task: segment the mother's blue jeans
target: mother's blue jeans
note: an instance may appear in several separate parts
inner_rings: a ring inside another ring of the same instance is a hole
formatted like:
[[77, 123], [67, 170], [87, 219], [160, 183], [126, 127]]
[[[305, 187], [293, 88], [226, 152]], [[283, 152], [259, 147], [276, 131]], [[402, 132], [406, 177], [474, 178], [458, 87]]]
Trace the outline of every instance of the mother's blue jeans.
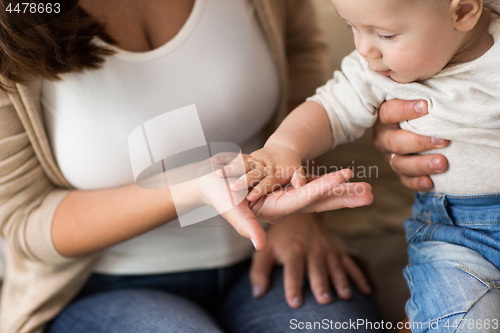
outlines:
[[[348, 327], [348, 324], [360, 319], [374, 323], [381, 320], [374, 298], [362, 296], [354, 287], [352, 300], [341, 300], [337, 298], [333, 303], [326, 305], [319, 305], [315, 300], [306, 280], [303, 305], [300, 309], [291, 309], [287, 304], [284, 296], [283, 275], [281, 268], [276, 268], [272, 277], [272, 286], [265, 296], [259, 299], [254, 299], [251, 294], [251, 288], [248, 276], [250, 260], [224, 268], [155, 275], [115, 276], [111, 275], [93, 274], [77, 298], [63, 310], [47, 329], [46, 333], [60, 333], [64, 332], [81, 333], [99, 332], [106, 333], [125, 333], [129, 332], [146, 333], [195, 333], [208, 332], [257, 333], [290, 332], [376, 332], [362, 327]], [[335, 330], [335, 323], [344, 325], [345, 329]]]

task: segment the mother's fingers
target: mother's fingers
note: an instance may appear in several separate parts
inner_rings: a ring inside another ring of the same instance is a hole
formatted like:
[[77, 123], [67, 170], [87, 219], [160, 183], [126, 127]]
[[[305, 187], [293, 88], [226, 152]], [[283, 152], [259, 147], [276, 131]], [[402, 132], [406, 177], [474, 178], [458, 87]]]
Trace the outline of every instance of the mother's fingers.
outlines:
[[405, 187], [414, 191], [427, 191], [433, 188], [434, 185], [433, 182], [429, 176], [424, 176], [416, 177], [418, 176], [411, 177], [409, 176], [399, 175], [400, 180]]
[[326, 174], [314, 179], [298, 190], [298, 193], [301, 193], [301, 195], [313, 195], [314, 197], [322, 195], [328, 193], [339, 185], [344, 183], [353, 177], [353, 172], [349, 169], [343, 169], [336, 172]]
[[311, 182], [321, 177], [320, 175], [310, 174], [306, 174], [306, 183]]
[[[288, 208], [291, 213], [296, 212], [301, 209], [308, 206], [317, 201], [323, 196], [328, 196], [330, 192], [339, 186], [339, 185], [344, 183], [353, 176], [352, 171], [348, 169], [344, 169], [336, 172], [324, 175], [301, 187], [290, 191], [286, 191], [281, 200], [284, 203], [292, 204]], [[273, 196], [272, 192], [269, 196]]]
[[372, 188], [368, 183], [345, 183], [347, 184], [342, 184], [336, 187], [327, 194], [309, 204], [300, 210], [301, 213], [323, 212], [324, 211], [335, 210], [343, 208], [351, 208], [369, 205], [373, 202], [373, 196], [371, 192]]
[[293, 308], [299, 308], [302, 304], [302, 289], [304, 281], [305, 263], [305, 253], [304, 249], [298, 248], [288, 252], [287, 255], [283, 258], [284, 290], [286, 299], [289, 306]]
[[440, 173], [446, 170], [447, 166], [447, 162], [446, 158], [442, 155], [436, 154], [430, 155], [415, 155], [405, 156], [395, 155], [392, 160], [392, 164], [393, 168], [401, 174], [407, 176], [422, 176]]
[[419, 135], [402, 129], [390, 129], [379, 133], [377, 149], [387, 152], [393, 152], [401, 155], [417, 153], [433, 149], [442, 148], [448, 145], [449, 141], [437, 138], [433, 138]]
[[327, 260], [328, 268], [332, 283], [336, 290], [338, 296], [343, 299], [349, 299], [352, 297], [352, 293], [348, 279], [341, 262], [340, 259], [335, 252], [328, 253]]
[[421, 100], [417, 101], [395, 100], [391, 100], [383, 103], [380, 109], [379, 116], [382, 122], [386, 124], [392, 124], [421, 117], [427, 114], [428, 112], [427, 102]]
[[379, 118], [376, 122], [374, 126], [373, 135], [373, 143], [375, 148], [384, 155], [387, 161], [388, 159], [388, 155], [392, 154], [388, 146], [388, 137], [390, 133], [395, 131], [400, 130], [399, 124], [383, 124]]
[[252, 211], [248, 206], [248, 202], [244, 199], [240, 204], [221, 214], [235, 229], [241, 236], [251, 240], [256, 250], [261, 251], [265, 250], [267, 246], [267, 235]]
[[254, 252], [252, 260], [251, 269], [250, 267], [249, 277], [252, 288], [252, 293], [253, 297], [258, 298], [262, 297], [266, 293], [269, 288], [270, 282], [270, 276], [276, 262], [273, 254], [270, 248], [268, 248], [264, 251], [260, 252]]
[[344, 270], [354, 283], [357, 287], [364, 295], [371, 295], [371, 289], [365, 276], [360, 268], [356, 264], [352, 258], [348, 254], [343, 254], [340, 259]]
[[307, 261], [308, 276], [310, 284], [311, 290], [313, 293], [317, 302], [320, 304], [325, 304], [330, 303], [333, 299], [330, 289], [330, 285], [328, 277], [329, 275], [324, 253], [322, 253], [321, 249], [310, 251]]
[[[346, 204], [350, 207], [355, 205], [355, 201], [336, 197], [330, 193], [334, 189], [352, 177], [352, 170], [345, 169], [334, 173], [324, 175], [297, 189], [290, 186], [285, 187], [271, 193], [264, 197], [259, 198], [256, 202], [250, 203], [251, 210], [256, 213], [260, 220], [272, 223], [278, 221], [291, 214], [298, 212], [319, 212], [324, 210], [317, 209], [317, 202], [327, 205], [322, 199], [322, 197], [329, 197], [332, 201], [336, 201], [337, 208], [344, 208]], [[362, 185], [366, 187], [370, 185]], [[367, 203], [362, 202], [363, 205]]]

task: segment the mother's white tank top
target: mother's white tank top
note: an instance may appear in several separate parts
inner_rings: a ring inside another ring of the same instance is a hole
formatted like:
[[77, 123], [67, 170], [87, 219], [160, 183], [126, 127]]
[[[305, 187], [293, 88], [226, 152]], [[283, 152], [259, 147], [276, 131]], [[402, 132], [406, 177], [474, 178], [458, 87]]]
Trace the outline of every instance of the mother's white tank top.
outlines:
[[[207, 142], [235, 142], [247, 153], [259, 148], [265, 142], [260, 132], [272, 117], [279, 103], [280, 90], [278, 72], [250, 1], [244, 0], [196, 0], [192, 13], [179, 33], [168, 43], [152, 51], [135, 53], [119, 50], [116, 55], [108, 57], [102, 69], [63, 75], [60, 82], [43, 82], [41, 99], [49, 139], [58, 164], [67, 180], [78, 189], [89, 190], [121, 186], [134, 182], [127, 144], [131, 131], [153, 117], [192, 104], [196, 105]], [[234, 263], [250, 255], [252, 244], [242, 237], [220, 216], [203, 222], [181, 228], [177, 219], [151, 231], [105, 250], [95, 270], [100, 273], [115, 274], [149, 274], [218, 267]]]

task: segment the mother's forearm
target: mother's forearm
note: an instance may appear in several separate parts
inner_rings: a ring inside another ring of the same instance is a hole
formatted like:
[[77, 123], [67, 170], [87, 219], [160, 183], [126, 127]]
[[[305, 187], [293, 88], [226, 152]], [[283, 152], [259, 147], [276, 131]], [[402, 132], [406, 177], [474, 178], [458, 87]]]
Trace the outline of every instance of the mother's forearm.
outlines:
[[134, 237], [172, 220], [177, 217], [175, 207], [169, 189], [161, 190], [144, 189], [134, 184], [118, 188], [89, 191], [82, 191], [76, 190], [67, 195], [60, 204], [53, 218], [52, 231], [53, 242], [56, 249], [63, 255], [70, 257], [82, 256], [103, 249]]

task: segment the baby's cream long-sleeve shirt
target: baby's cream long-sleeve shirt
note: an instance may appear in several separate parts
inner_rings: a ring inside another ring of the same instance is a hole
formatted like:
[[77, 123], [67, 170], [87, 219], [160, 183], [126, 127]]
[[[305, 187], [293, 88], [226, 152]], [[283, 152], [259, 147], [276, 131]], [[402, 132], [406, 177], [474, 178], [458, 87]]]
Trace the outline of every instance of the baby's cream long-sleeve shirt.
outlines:
[[427, 100], [429, 108], [429, 114], [418, 119], [406, 121], [399, 124], [402, 128], [421, 135], [447, 139], [451, 141], [447, 147], [425, 152], [425, 154], [441, 153], [448, 159], [449, 167], [445, 173], [431, 176], [435, 186], [433, 191], [456, 195], [470, 195], [500, 192], [500, 18], [490, 24], [489, 32], [494, 37], [494, 45], [481, 57], [473, 61], [446, 68], [427, 80], [404, 84], [398, 83], [371, 70], [365, 60], [355, 51], [342, 61], [342, 71], [335, 72], [334, 77], [325, 85], [319, 88], [314, 96], [309, 99], [322, 105], [330, 119], [335, 145], [350, 141], [360, 137], [366, 129], [373, 125], [377, 117], [377, 110], [384, 101], [391, 99], [414, 100]]

